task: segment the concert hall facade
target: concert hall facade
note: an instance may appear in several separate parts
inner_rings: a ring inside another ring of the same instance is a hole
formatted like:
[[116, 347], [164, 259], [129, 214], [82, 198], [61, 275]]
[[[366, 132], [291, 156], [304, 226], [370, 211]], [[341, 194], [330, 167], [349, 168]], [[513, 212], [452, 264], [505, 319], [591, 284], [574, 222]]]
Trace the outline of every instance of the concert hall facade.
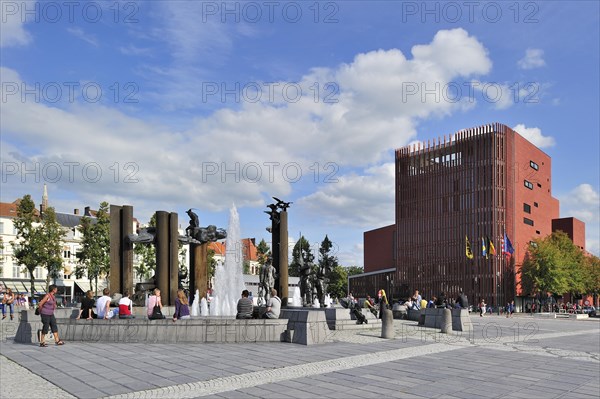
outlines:
[[[467, 294], [470, 303], [477, 303], [482, 297], [489, 305], [504, 304], [514, 299], [519, 309], [528, 301], [521, 289], [519, 271], [531, 240], [552, 234], [553, 228], [565, 231], [579, 248], [585, 249], [585, 224], [574, 218], [559, 219], [559, 201], [552, 196], [551, 157], [504, 124], [495, 123], [460, 131], [448, 137], [397, 149], [395, 153], [395, 224], [364, 232], [364, 274], [349, 278], [349, 290], [359, 297], [376, 294], [378, 289], [385, 288], [390, 298], [403, 299], [418, 289], [425, 299], [443, 292], [450, 298], [455, 298], [461, 288]], [[473, 255], [467, 256], [467, 241]], [[505, 237], [511, 242], [512, 248], [507, 248]]]

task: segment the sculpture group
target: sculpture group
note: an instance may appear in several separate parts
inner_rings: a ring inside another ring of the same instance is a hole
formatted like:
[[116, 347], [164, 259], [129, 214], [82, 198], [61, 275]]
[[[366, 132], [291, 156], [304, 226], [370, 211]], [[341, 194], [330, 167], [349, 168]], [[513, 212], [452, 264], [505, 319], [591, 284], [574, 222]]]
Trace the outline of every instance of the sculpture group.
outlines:
[[328, 280], [326, 276], [329, 274], [330, 270], [326, 263], [315, 268], [314, 264], [310, 262], [304, 263], [302, 251], [301, 248], [298, 270], [300, 277], [300, 289], [303, 306], [308, 307], [313, 306], [316, 299], [321, 307], [326, 307], [327, 305], [325, 299]]

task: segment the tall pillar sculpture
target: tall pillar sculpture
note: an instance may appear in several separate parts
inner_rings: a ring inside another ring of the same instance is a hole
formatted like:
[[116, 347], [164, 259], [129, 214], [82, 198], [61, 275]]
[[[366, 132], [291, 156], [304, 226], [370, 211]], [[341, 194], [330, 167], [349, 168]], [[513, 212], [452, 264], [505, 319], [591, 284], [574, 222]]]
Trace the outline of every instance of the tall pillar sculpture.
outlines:
[[110, 263], [109, 288], [112, 293], [118, 292], [123, 293], [126, 289], [133, 293], [133, 244], [126, 238], [133, 233], [133, 207], [129, 205], [118, 206], [116, 205], [110, 205]]
[[275, 197], [272, 198], [278, 202], [275, 204], [271, 204], [267, 206], [270, 210], [264, 212], [270, 215], [270, 219], [272, 223], [270, 230], [272, 235], [272, 253], [273, 263], [276, 273], [275, 286], [282, 301], [282, 305], [287, 306], [288, 299], [289, 295], [288, 290], [288, 237], [288, 218], [287, 209], [292, 203], [283, 201]]
[[169, 241], [170, 237], [169, 230], [169, 213], [165, 211], [156, 211], [156, 236], [155, 240], [156, 250], [156, 259], [155, 282], [156, 287], [161, 291], [163, 305], [168, 304], [169, 290]]
[[169, 214], [169, 296], [168, 301], [169, 305], [174, 306], [177, 295], [177, 291], [179, 287], [179, 244], [178, 237], [179, 239], [178, 224], [178, 214], [174, 212]]
[[186, 229], [186, 238], [190, 246], [189, 284], [190, 290], [198, 290], [201, 298], [206, 296], [208, 288], [208, 244], [215, 241], [226, 238], [227, 234], [225, 230], [212, 225], [205, 227], [199, 227], [199, 217], [190, 209], [186, 212], [190, 218], [189, 226]]

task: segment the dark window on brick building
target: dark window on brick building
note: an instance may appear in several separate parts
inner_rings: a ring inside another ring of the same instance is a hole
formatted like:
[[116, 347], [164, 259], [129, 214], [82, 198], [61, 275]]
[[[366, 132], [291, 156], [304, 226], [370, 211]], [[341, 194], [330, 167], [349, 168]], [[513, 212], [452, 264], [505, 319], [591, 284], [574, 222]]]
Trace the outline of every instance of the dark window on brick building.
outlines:
[[524, 186], [531, 190], [533, 190], [533, 184], [530, 182], [526, 180], [524, 180]]
[[532, 226], [534, 226], [534, 221], [528, 218], [524, 218], [523, 220], [525, 224]]
[[531, 212], [531, 206], [528, 204], [524, 203], [523, 206], [524, 212], [530, 214]]
[[539, 171], [539, 167], [538, 164], [533, 161], [530, 161], [530, 167], [537, 171], [538, 169]]

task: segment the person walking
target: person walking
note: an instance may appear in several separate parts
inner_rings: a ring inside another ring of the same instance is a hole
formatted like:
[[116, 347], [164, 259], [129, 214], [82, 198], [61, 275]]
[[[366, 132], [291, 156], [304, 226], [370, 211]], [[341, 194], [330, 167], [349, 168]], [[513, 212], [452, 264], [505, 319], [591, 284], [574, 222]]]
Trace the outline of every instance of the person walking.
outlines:
[[13, 320], [14, 316], [14, 309], [15, 295], [12, 290], [13, 289], [8, 288], [7, 292], [5, 293], [3, 298], [2, 301], [3, 305], [4, 305], [2, 309], [2, 319], [6, 319], [6, 312], [7, 306], [10, 310], [10, 319]]
[[481, 299], [480, 304], [480, 317], [484, 317], [483, 316], [486, 312], [486, 304], [484, 299]]
[[56, 346], [64, 345], [64, 341], [59, 338], [58, 330], [55, 316], [54, 315], [54, 310], [56, 309], [57, 303], [55, 295], [58, 290], [56, 285], [50, 285], [48, 292], [39, 303], [38, 307], [43, 325], [41, 335], [39, 338], [40, 342], [40, 347], [48, 347], [44, 340], [49, 329], [50, 328], [54, 336]]

